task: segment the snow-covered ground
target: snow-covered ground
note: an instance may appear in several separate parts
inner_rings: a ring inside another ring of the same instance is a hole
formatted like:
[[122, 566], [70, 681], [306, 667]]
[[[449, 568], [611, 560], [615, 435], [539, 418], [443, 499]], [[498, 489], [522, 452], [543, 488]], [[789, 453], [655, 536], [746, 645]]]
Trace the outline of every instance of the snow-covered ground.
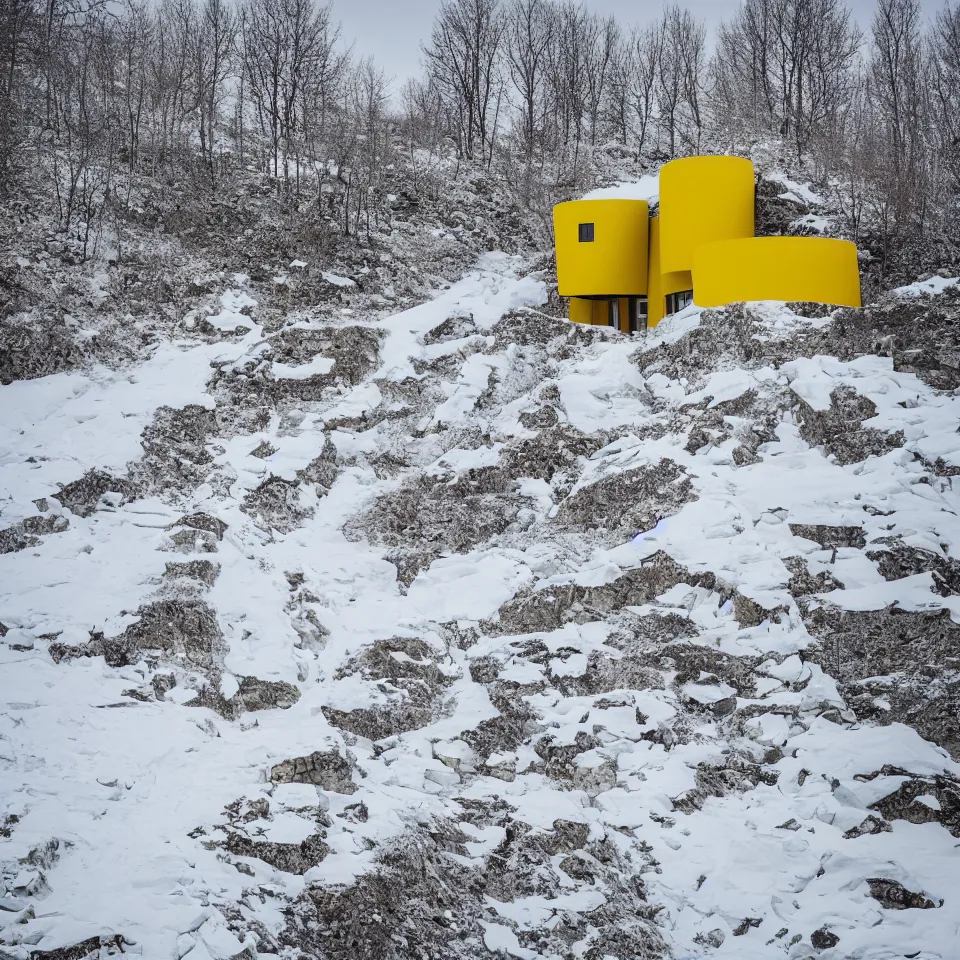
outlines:
[[[759, 348], [748, 363], [723, 350], [725, 313], [686, 310], [643, 338], [573, 327], [535, 310], [547, 300], [544, 279], [515, 257], [490, 253], [462, 280], [425, 303], [383, 320], [306, 323], [294, 316], [278, 336], [264, 334], [253, 298], [240, 287], [224, 295], [208, 341], [164, 342], [136, 368], [62, 374], [0, 386], [0, 518], [10, 552], [0, 554], [0, 848], [0, 957], [15, 959], [101, 937], [103, 956], [115, 951], [198, 960], [301, 950], [312, 957], [634, 958], [639, 956], [954, 958], [960, 928], [960, 763], [910, 726], [850, 708], [831, 665], [847, 612], [960, 621], [960, 597], [933, 577], [960, 554], [960, 495], [950, 476], [960, 465], [960, 400], [881, 356], [806, 355], [795, 345], [836, 321], [803, 319], [777, 303], [751, 306], [743, 323]], [[872, 451], [861, 460], [812, 442], [808, 427], [853, 393], [876, 412], [849, 427]], [[872, 552], [898, 549], [929, 560], [925, 569], [891, 579]], [[898, 676], [852, 678], [882, 716]], [[140, 468], [142, 432], [156, 421], [166, 459]], [[208, 425], [192, 440], [164, 406]], [[392, 880], [393, 898], [363, 884], [377, 873]], [[430, 869], [403, 865], [427, 842]], [[155, 478], [177, 469], [182, 485]]]

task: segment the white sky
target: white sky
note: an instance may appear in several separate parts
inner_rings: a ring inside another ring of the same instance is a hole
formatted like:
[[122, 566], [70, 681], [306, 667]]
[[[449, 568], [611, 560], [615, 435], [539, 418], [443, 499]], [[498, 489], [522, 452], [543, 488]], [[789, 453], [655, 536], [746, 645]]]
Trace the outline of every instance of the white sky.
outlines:
[[[420, 44], [429, 34], [434, 15], [439, 6], [439, 0], [334, 0], [334, 16], [342, 22], [344, 40], [355, 43], [355, 50], [360, 56], [373, 55], [379, 66], [394, 78], [393, 90], [398, 90], [406, 77], [419, 73]], [[664, 3], [659, 0], [584, 0], [588, 8], [604, 15], [614, 14], [624, 24], [648, 21], [658, 17]], [[706, 20], [709, 26], [714, 26], [739, 4], [734, 0], [686, 0], [686, 5], [698, 16]], [[874, 8], [874, 0], [847, 0], [863, 27], [868, 29]], [[924, 13], [930, 18], [943, 4], [944, 0], [920, 0]]]

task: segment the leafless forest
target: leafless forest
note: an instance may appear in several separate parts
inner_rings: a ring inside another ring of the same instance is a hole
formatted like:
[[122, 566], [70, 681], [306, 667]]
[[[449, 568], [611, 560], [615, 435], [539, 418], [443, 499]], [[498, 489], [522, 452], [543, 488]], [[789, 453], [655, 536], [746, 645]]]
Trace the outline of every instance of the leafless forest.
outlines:
[[843, 215], [845, 232], [872, 250], [882, 278], [907, 258], [913, 267], [953, 260], [960, 194], [960, 3], [949, 3], [928, 23], [915, 0], [880, 0], [865, 34], [841, 0], [747, 0], [713, 37], [687, 9], [672, 5], [658, 18], [635, 24], [602, 18], [576, 3], [547, 0], [444, 0], [422, 49], [422, 76], [399, 86], [371, 60], [358, 58], [337, 24], [335, 5], [305, 0], [122, 0], [0, 0], [0, 188], [11, 199], [32, 191], [52, 199], [59, 230], [94, 256], [106, 225], [129, 219], [133, 184], [146, 176], [174, 191], [184, 204], [225, 193], [246, 177], [268, 184], [276, 202], [315, 220], [327, 234], [366, 234], [376, 223], [386, 173], [402, 164], [416, 190], [438, 190], [451, 172], [450, 158], [484, 168], [546, 224], [549, 205], [593, 181], [598, 158], [617, 158], [637, 168], [694, 152], [770, 150], [828, 188]]

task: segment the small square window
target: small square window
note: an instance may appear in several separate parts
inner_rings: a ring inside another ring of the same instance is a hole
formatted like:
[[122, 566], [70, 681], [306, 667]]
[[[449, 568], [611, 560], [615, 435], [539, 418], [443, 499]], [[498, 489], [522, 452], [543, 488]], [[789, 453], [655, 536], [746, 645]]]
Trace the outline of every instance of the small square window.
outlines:
[[579, 242], [594, 242], [594, 223], [579, 223]]

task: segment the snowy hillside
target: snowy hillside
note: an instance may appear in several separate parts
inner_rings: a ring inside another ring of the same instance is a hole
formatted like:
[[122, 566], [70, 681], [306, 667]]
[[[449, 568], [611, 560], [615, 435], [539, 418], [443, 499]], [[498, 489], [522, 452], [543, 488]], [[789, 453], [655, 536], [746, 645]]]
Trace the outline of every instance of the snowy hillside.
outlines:
[[461, 280], [401, 313], [380, 298], [347, 309], [264, 314], [257, 291], [241, 273], [179, 331], [145, 337], [136, 360], [118, 369], [94, 364], [0, 387], [0, 957], [70, 960], [115, 954], [198, 960], [277, 954], [344, 960], [483, 958], [955, 958], [960, 910], [960, 560], [958, 285], [939, 278], [895, 292], [870, 310], [807, 317], [775, 303], [676, 315], [642, 339], [541, 314], [551, 277], [518, 257], [489, 253]]

